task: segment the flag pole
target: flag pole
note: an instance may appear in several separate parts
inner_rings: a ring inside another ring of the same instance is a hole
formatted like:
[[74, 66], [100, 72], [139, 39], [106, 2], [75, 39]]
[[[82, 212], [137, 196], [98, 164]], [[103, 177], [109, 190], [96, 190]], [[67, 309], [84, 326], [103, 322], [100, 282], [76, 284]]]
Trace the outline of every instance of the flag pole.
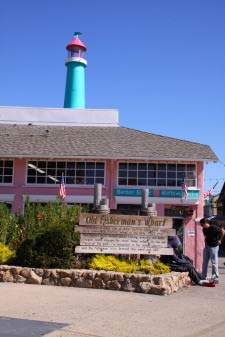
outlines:
[[215, 188], [219, 182], [218, 179], [214, 185], [213, 185], [211, 189], [210, 189], [206, 192], [203, 193], [203, 199], [205, 199], [210, 196], [211, 196]]

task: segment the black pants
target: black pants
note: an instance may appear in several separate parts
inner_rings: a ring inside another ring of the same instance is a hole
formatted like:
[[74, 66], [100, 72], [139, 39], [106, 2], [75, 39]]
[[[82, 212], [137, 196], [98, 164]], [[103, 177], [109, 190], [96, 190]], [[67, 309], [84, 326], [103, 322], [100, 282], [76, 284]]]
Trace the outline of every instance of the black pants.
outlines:
[[202, 275], [196, 271], [196, 270], [193, 266], [193, 261], [187, 256], [183, 254], [180, 254], [179, 257], [185, 262], [177, 262], [175, 258], [174, 260], [174, 257], [170, 255], [162, 255], [160, 259], [160, 261], [169, 266], [172, 271], [183, 272], [188, 272], [190, 278], [193, 283], [198, 284], [202, 279]]

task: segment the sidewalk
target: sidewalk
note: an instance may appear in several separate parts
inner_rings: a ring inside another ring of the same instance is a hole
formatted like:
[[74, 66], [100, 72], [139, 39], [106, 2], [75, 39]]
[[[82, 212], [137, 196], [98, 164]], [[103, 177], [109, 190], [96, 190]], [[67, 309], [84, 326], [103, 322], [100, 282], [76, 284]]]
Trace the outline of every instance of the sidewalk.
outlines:
[[[225, 258], [220, 258], [220, 284], [213, 288], [194, 286], [181, 290], [177, 293], [169, 296], [160, 296], [114, 291], [46, 286], [6, 283], [0, 283], [1, 308], [0, 313], [2, 322], [6, 322], [5, 317], [23, 319], [27, 321], [14, 320], [13, 322], [21, 322], [24, 328], [21, 333], [17, 327], [9, 333], [5, 328], [5, 332], [1, 331], [2, 324], [0, 319], [0, 337], [37, 337], [41, 336], [52, 337], [204, 337], [222, 337], [225, 333], [225, 268], [224, 264]], [[49, 328], [41, 333], [41, 325]], [[26, 323], [32, 324], [26, 331]], [[39, 331], [35, 328], [39, 323]]]

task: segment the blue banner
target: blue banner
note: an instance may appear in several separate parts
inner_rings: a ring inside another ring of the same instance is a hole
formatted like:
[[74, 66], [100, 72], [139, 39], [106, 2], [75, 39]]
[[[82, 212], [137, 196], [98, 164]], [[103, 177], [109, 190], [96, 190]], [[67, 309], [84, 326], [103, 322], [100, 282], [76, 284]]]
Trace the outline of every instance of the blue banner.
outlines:
[[[125, 189], [115, 188], [114, 191], [114, 196], [119, 196], [136, 197], [141, 197], [142, 195], [142, 189]], [[149, 190], [149, 197], [153, 197], [153, 190], [151, 190], [153, 189]]]
[[[114, 196], [133, 197], [141, 197], [142, 195], [142, 189], [137, 189], [115, 188], [114, 191]], [[155, 196], [155, 197], [168, 198], [183, 198], [184, 196], [184, 192], [181, 190], [158, 190]], [[188, 199], [199, 199], [200, 197], [200, 190], [188, 190]], [[153, 189], [149, 189], [149, 197], [154, 197], [154, 191]]]

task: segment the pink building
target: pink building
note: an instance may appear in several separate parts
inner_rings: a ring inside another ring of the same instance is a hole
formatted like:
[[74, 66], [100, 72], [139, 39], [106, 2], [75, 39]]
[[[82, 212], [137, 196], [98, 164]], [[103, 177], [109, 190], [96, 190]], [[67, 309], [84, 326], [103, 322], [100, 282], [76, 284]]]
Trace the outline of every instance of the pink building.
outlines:
[[[9, 204], [13, 212], [23, 211], [25, 198], [29, 196], [31, 202], [44, 202], [55, 201], [58, 194], [60, 180], [63, 172], [65, 180], [67, 194], [66, 203], [93, 204], [93, 192], [95, 183], [101, 183], [103, 187], [102, 192], [103, 196], [109, 198], [109, 209], [140, 209], [142, 188], [149, 189], [149, 203], [155, 204], [159, 216], [169, 216], [173, 218], [174, 226], [183, 241], [185, 253], [193, 259], [197, 268], [201, 269], [203, 238], [201, 229], [198, 224], [198, 219], [203, 216], [203, 190], [204, 162], [216, 162], [218, 158], [208, 145], [201, 144], [153, 134], [119, 126], [117, 110], [103, 110], [68, 108], [59, 109], [14, 107], [0, 107], [0, 201]], [[80, 52], [77, 46], [68, 62], [79, 62], [79, 57], [74, 57], [74, 52]], [[188, 197], [184, 198], [184, 193], [181, 186], [184, 179], [188, 189]], [[68, 82], [66, 90], [72, 90], [69, 86]]]

